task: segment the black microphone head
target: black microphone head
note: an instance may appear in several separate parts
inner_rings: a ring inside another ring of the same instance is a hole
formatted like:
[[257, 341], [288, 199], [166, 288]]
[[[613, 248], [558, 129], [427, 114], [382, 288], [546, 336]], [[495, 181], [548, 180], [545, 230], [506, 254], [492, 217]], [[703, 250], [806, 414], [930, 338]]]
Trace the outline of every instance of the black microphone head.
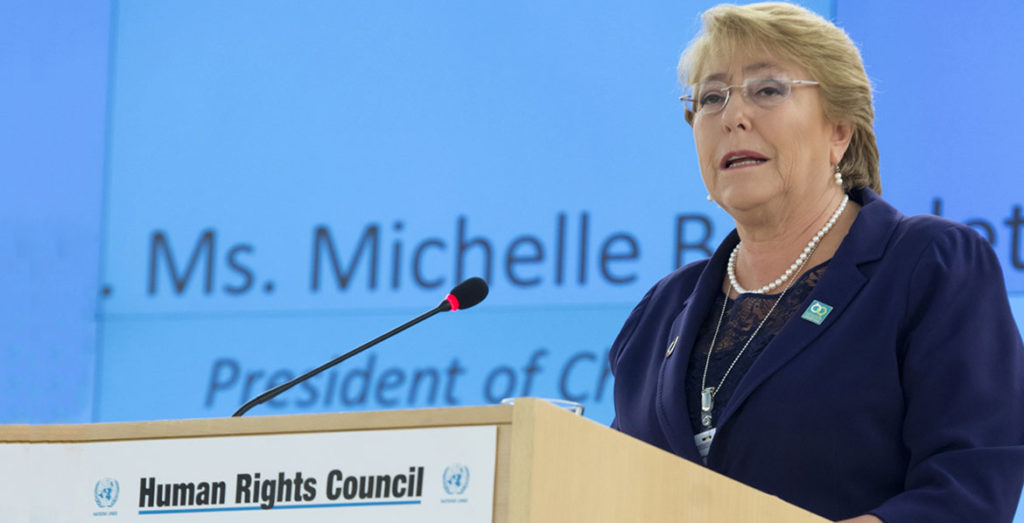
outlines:
[[443, 307], [447, 304], [449, 310], [467, 309], [474, 306], [484, 300], [488, 293], [488, 285], [482, 278], [476, 277], [472, 277], [460, 283], [454, 288], [450, 292], [446, 298], [446, 302], [442, 302], [441, 306]]

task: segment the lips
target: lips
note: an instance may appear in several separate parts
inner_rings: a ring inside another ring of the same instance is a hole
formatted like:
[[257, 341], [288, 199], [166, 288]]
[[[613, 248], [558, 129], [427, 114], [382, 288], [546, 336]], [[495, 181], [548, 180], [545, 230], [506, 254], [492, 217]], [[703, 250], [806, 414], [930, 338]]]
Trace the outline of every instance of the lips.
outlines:
[[753, 151], [745, 150], [740, 150], [736, 151], [731, 151], [727, 153], [721, 158], [720, 167], [724, 169], [739, 168], [756, 165], [759, 165], [768, 161], [768, 158], [763, 155]]

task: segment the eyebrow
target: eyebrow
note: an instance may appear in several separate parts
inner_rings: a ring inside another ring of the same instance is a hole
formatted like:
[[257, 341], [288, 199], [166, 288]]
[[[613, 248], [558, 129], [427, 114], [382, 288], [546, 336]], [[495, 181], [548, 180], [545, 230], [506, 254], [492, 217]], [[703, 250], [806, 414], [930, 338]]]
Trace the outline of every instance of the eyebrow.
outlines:
[[[777, 68], [778, 66], [774, 62], [762, 61], [764, 62], [759, 62], [745, 66], [742, 70], [744, 74], [746, 74], [767, 69]], [[727, 77], [727, 73], [715, 73], [704, 78], [704, 82], [713, 80], [724, 81]]]

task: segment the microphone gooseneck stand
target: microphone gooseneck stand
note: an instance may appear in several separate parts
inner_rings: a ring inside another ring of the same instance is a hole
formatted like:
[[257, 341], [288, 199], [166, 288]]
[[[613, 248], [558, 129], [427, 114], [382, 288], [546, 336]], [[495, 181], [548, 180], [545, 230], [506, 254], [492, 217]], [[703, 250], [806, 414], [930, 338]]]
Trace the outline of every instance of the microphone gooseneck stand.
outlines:
[[488, 288], [486, 282], [480, 278], [473, 277], [456, 286], [438, 306], [354, 349], [296, 378], [268, 390], [251, 399], [239, 408], [231, 417], [240, 417], [254, 407], [270, 400], [298, 384], [359, 353], [441, 312], [452, 311], [469, 308], [477, 304], [485, 298], [488, 292]]

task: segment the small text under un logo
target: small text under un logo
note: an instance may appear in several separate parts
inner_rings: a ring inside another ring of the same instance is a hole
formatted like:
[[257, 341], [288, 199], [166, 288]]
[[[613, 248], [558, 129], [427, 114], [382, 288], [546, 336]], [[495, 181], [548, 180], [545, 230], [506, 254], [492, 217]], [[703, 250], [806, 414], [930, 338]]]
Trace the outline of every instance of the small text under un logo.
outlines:
[[119, 485], [116, 480], [109, 478], [102, 478], [96, 482], [94, 489], [94, 495], [97, 506], [101, 508], [109, 508], [114, 506], [117, 501], [119, 493]]
[[455, 496], [463, 494], [468, 486], [469, 478], [469, 468], [460, 464], [452, 464], [444, 469], [443, 480], [444, 489], [447, 494]]

